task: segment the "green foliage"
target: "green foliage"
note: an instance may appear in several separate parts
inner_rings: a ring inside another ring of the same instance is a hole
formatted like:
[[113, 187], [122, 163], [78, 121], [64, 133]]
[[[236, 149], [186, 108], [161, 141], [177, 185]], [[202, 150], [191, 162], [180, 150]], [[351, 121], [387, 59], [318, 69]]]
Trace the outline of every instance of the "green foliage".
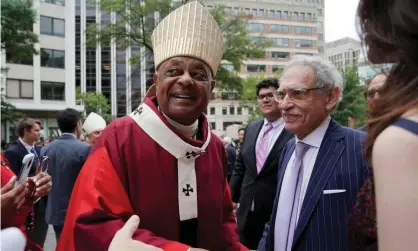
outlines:
[[242, 94], [240, 100], [241, 100], [240, 105], [245, 108], [249, 109], [249, 118], [247, 122], [248, 123], [261, 119], [263, 116], [260, 111], [259, 106], [256, 95], [256, 85], [264, 79], [264, 77], [262, 76], [250, 76], [243, 81], [243, 89]]
[[108, 122], [112, 121], [111, 111], [111, 107], [107, 98], [101, 93], [91, 92], [81, 93], [79, 86], [76, 91], [76, 99], [78, 100], [82, 100], [84, 107], [85, 114], [87, 115], [91, 112], [95, 112], [101, 116]]
[[[160, 16], [160, 20], [176, 8], [192, 0], [184, 0], [179, 3], [172, 0], [150, 0], [136, 1], [114, 0], [100, 0], [100, 7], [101, 11], [106, 13], [115, 12], [117, 17], [114, 24], [108, 23], [102, 24], [100, 28], [95, 24], [88, 25], [87, 30], [87, 46], [94, 47], [99, 44], [107, 47], [112, 39], [119, 47], [123, 49], [131, 45], [140, 46], [145, 46], [152, 54], [153, 50], [151, 40], [151, 35], [157, 24], [153, 18], [158, 10]], [[216, 76], [217, 88], [223, 90], [235, 90], [240, 93], [242, 90], [242, 79], [236, 75], [235, 71], [239, 71], [243, 61], [248, 58], [255, 58], [264, 57], [264, 49], [270, 44], [263, 39], [254, 44], [250, 38], [246, 30], [247, 16], [241, 13], [237, 15], [227, 15], [224, 7], [220, 6], [211, 10], [212, 14], [224, 33], [225, 41], [225, 50], [223, 60], [233, 66], [233, 71], [229, 71], [222, 66], [219, 68]], [[139, 59], [133, 59], [132, 62], [139, 62]], [[133, 57], [142, 57], [145, 55], [137, 55]], [[131, 28], [127, 29], [127, 25]]]
[[1, 7], [1, 48], [6, 51], [8, 57], [8, 61], [12, 62], [15, 61], [27, 60], [32, 58], [34, 54], [39, 54], [34, 45], [39, 41], [37, 35], [32, 30], [33, 25], [36, 21], [36, 12], [31, 7], [31, 1], [25, 0], [2, 0]]
[[349, 117], [357, 119], [358, 127], [364, 124], [367, 118], [367, 102], [362, 94], [364, 91], [364, 86], [360, 86], [360, 81], [356, 67], [350, 67], [346, 68], [343, 74], [344, 80], [344, 89], [341, 101], [336, 109], [333, 114], [332, 117], [342, 125], [347, 126], [349, 125]]
[[9, 121], [10, 122], [13, 124], [20, 119], [25, 116], [25, 114], [21, 112], [13, 105], [5, 101], [5, 98], [3, 94], [1, 96], [1, 123]]

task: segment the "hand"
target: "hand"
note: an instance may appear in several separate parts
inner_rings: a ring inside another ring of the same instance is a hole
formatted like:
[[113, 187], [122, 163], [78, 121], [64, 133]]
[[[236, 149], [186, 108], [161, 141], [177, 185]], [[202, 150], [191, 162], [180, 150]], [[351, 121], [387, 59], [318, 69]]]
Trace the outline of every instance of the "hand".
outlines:
[[50, 175], [44, 172], [40, 172], [35, 176], [31, 178], [35, 183], [36, 184], [36, 188], [34, 196], [34, 200], [36, 200], [38, 198], [45, 196], [51, 191], [52, 187], [52, 179]]
[[162, 249], [152, 246], [136, 240], [133, 240], [132, 237], [135, 232], [138, 228], [140, 220], [138, 216], [133, 215], [125, 224], [119, 231], [117, 231], [109, 247], [108, 251], [163, 251]]
[[13, 176], [7, 184], [1, 188], [1, 210], [2, 214], [1, 215], [6, 217], [10, 217], [16, 213], [20, 207], [24, 204], [27, 191], [26, 189], [27, 183], [26, 179], [25, 181], [24, 181], [16, 187], [15, 186], [14, 188], [17, 177]]

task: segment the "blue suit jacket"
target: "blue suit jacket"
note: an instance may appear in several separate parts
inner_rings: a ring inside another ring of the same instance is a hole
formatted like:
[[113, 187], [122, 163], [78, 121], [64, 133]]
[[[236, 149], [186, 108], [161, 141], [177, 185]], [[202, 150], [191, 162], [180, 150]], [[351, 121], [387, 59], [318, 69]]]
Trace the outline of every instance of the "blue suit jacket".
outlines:
[[[365, 133], [360, 131], [343, 127], [332, 119], [320, 147], [306, 193], [295, 232], [292, 251], [300, 251], [305, 250], [314, 251], [340, 251], [351, 250], [348, 243], [347, 218], [355, 202], [356, 196], [364, 179], [368, 176], [369, 169], [362, 155], [362, 149]], [[266, 226], [257, 250], [274, 251], [274, 235], [280, 233], [274, 233], [278, 201], [285, 170], [295, 148], [295, 138], [286, 145], [279, 162], [278, 185], [271, 221]], [[336, 189], [346, 189], [345, 193], [323, 194], [323, 190], [334, 190]]]
[[50, 159], [48, 172], [52, 178], [53, 184], [47, 204], [45, 216], [45, 221], [49, 224], [59, 226], [63, 226], [70, 198], [74, 185], [79, 173], [87, 158], [91, 150], [91, 146], [79, 140], [71, 135], [65, 134], [60, 137], [41, 149], [41, 156], [48, 156]]

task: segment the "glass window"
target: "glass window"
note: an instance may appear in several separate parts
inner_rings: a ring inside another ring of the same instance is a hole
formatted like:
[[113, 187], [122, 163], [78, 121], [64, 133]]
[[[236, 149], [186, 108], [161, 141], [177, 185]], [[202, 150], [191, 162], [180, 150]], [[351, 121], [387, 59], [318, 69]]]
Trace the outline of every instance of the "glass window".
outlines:
[[211, 128], [214, 130], [216, 130], [216, 122], [210, 122]]
[[258, 12], [258, 10], [256, 9], [252, 9], [252, 15], [257, 16]]
[[298, 34], [312, 34], [312, 27], [296, 26], [294, 26], [295, 33]]
[[215, 107], [211, 107], [210, 110], [210, 115], [215, 115]]
[[269, 10], [268, 15], [270, 17], [274, 17], [275, 11], [273, 10]]
[[247, 72], [266, 72], [266, 66], [264, 65], [247, 65]]
[[41, 34], [59, 36], [64, 36], [65, 34], [65, 23], [64, 19], [59, 19], [50, 17], [42, 16], [40, 18], [40, 28]]
[[258, 14], [260, 16], [264, 16], [264, 9], [259, 9]]
[[234, 115], [235, 113], [235, 107], [230, 107], [229, 109], [229, 113], [230, 115]]
[[32, 99], [33, 97], [33, 81], [28, 80], [8, 79], [7, 78], [6, 85], [6, 96], [9, 98], [13, 98]]
[[279, 73], [283, 71], [284, 67], [282, 66], [273, 65], [272, 67], [272, 71], [273, 73], [278, 72], [279, 72]]
[[287, 19], [288, 17], [288, 11], [284, 11], [282, 17], [283, 19]]
[[64, 101], [65, 99], [65, 85], [64, 83], [46, 82], [41, 82], [41, 99], [44, 100], [53, 100]]
[[290, 57], [290, 53], [288, 52], [281, 52], [273, 51], [272, 54], [272, 58], [279, 59], [286, 59]]
[[237, 115], [242, 115], [242, 107], [237, 107]]
[[54, 17], [53, 22], [53, 34], [56, 35], [64, 36], [65, 34], [65, 21], [62, 19], [55, 19]]
[[318, 34], [317, 37], [319, 41], [323, 41], [323, 34]]
[[313, 46], [313, 42], [312, 40], [296, 39], [295, 42], [295, 46], [298, 47], [311, 47]]
[[42, 48], [41, 51], [41, 65], [42, 67], [61, 68], [65, 68], [65, 51], [46, 49]]
[[260, 23], [248, 23], [247, 26], [247, 30], [252, 31], [263, 31], [264, 29], [264, 24]]
[[270, 27], [270, 31], [273, 32], [288, 33], [289, 31], [289, 26], [287, 25], [279, 25], [271, 24]]
[[227, 115], [227, 107], [222, 107], [222, 115]]
[[273, 46], [277, 46], [288, 47], [289, 45], [289, 39], [285, 38], [273, 38], [272, 40], [272, 44]]
[[19, 98], [20, 96], [20, 84], [19, 80], [11, 79], [7, 79], [6, 96], [9, 98]]

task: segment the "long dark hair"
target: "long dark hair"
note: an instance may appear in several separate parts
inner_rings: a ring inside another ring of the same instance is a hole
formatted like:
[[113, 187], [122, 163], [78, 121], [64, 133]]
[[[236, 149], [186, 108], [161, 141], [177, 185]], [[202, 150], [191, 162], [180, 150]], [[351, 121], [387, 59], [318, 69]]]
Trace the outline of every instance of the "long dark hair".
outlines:
[[366, 46], [368, 50], [367, 54], [370, 62], [374, 64], [390, 63], [394, 63], [395, 65], [389, 74], [385, 84], [379, 94], [381, 95], [370, 115], [372, 119], [368, 122], [368, 137], [366, 142], [365, 151], [366, 157], [371, 159], [372, 151], [376, 138], [382, 131], [393, 123], [404, 113], [414, 107], [418, 107], [418, 4], [417, 0], [360, 0], [359, 6], [357, 12], [359, 23], [359, 32], [363, 42]]

